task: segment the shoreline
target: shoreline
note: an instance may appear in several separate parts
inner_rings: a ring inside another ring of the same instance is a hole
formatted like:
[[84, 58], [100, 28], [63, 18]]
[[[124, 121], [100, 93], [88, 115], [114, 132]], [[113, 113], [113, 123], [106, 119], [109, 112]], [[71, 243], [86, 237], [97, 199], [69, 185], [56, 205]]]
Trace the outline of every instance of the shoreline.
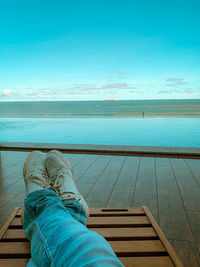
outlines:
[[135, 113], [130, 113], [126, 114], [66, 114], [68, 115], [62, 114], [57, 115], [55, 114], [25, 114], [27, 115], [21, 114], [8, 114], [4, 115], [0, 114], [0, 119], [7, 118], [33, 118], [114, 118], [112, 117], [119, 118], [123, 117], [130, 118], [156, 118], [160, 117], [165, 118], [200, 118], [200, 114], [196, 114], [186, 113], [182, 114], [174, 113], [139, 113], [141, 114]]

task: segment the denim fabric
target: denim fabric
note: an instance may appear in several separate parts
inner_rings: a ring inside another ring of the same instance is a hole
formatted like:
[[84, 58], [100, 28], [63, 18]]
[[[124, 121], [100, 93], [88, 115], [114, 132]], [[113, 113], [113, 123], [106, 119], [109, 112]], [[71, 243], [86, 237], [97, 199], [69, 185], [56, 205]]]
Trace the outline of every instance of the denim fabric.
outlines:
[[85, 225], [86, 225], [87, 218], [84, 210], [80, 202], [76, 201], [68, 201], [62, 202], [61, 198], [52, 190], [40, 190], [30, 193], [25, 197], [24, 224], [24, 231], [26, 235], [31, 242], [31, 253], [32, 257], [27, 266], [72, 266], [76, 267], [81, 266], [100, 266], [124, 266], [118, 259], [107, 241], [102, 237], [96, 233], [88, 230]]

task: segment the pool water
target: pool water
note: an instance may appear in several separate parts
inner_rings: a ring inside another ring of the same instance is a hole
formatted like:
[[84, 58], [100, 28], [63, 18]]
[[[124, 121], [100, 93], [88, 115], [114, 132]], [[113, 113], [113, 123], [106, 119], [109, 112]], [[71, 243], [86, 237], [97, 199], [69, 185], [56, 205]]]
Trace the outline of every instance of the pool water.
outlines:
[[165, 146], [188, 147], [200, 147], [200, 118], [151, 118], [115, 117], [102, 117], [93, 118], [59, 118], [54, 119], [44, 118], [0, 118], [0, 142], [36, 142], [51, 143], [86, 144], [122, 145], [151, 146]]

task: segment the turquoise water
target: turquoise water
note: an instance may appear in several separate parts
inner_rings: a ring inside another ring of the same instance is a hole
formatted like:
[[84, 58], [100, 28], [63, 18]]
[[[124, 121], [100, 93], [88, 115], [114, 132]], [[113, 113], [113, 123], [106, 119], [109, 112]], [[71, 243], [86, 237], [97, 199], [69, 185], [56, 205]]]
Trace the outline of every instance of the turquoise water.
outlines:
[[157, 115], [161, 114], [185, 116], [190, 115], [200, 116], [200, 99], [192, 100], [131, 100], [109, 101], [64, 101], [22, 102], [0, 102], [0, 117], [54, 117], [58, 118], [62, 117], [87, 116], [102, 116], [125, 115], [142, 116], [143, 112], [146, 115]]
[[33, 142], [56, 143], [83, 144], [125, 145], [148, 146], [163, 146], [196, 147], [200, 147], [200, 118], [158, 118], [150, 118], [120, 117], [101, 117], [93, 118], [58, 118], [54, 119], [44, 118], [0, 118], [0, 142]]

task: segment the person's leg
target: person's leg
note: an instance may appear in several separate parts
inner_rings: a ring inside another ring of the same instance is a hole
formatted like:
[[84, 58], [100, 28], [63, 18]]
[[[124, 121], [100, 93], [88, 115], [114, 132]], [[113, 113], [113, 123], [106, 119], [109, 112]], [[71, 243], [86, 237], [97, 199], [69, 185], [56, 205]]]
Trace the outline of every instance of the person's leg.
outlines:
[[123, 266], [114, 253], [112, 249], [106, 240], [95, 232], [90, 231], [83, 225], [86, 221], [86, 214], [80, 202], [76, 201], [69, 201], [65, 202], [66, 208], [64, 205], [60, 197], [52, 190], [38, 190], [27, 195], [25, 199], [24, 226], [24, 231], [31, 242], [31, 253], [33, 262], [38, 266], [119, 266]]
[[[55, 151], [48, 154], [46, 160], [43, 153], [37, 151], [31, 153], [27, 158], [24, 165], [24, 176], [27, 196], [25, 197], [24, 226], [24, 231], [31, 242], [31, 252], [32, 258], [28, 265], [45, 266], [120, 266], [124, 266], [118, 259], [105, 239], [96, 233], [88, 230], [85, 226], [87, 220], [88, 210], [87, 204], [84, 199], [80, 196], [79, 192], [73, 180], [73, 171], [71, 166], [67, 160], [63, 157], [61, 153]], [[51, 190], [47, 190], [47, 188], [54, 188], [57, 193]], [[50, 177], [46, 176], [46, 166]]]

